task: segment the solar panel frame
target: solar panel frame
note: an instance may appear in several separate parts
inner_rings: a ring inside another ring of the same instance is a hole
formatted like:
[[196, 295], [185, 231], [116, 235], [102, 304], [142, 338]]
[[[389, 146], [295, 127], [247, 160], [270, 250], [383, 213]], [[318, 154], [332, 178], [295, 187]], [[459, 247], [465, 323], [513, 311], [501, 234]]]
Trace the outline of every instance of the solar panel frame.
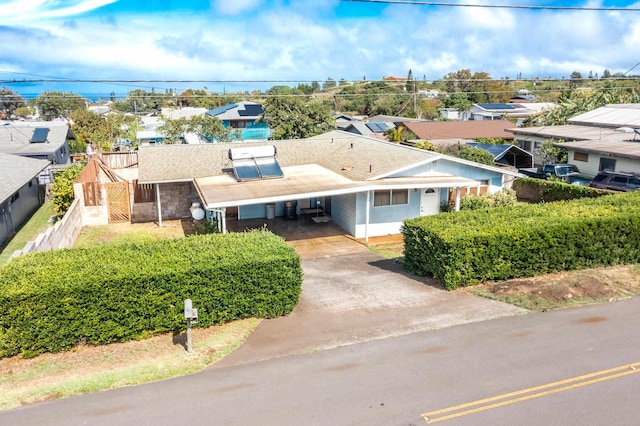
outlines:
[[238, 104], [230, 104], [210, 110], [206, 113], [209, 115], [216, 116], [224, 113], [238, 106], [236, 105]]
[[35, 128], [32, 136], [30, 142], [35, 143], [42, 143], [46, 142], [49, 131], [49, 128], [38, 127], [36, 128]]
[[255, 158], [255, 163], [260, 174], [262, 178], [276, 178], [283, 177], [283, 172], [277, 160], [273, 157], [263, 157], [259, 158]]
[[256, 105], [248, 104], [250, 105], [245, 105], [245, 109], [240, 109], [238, 110], [239, 116], [245, 117], [250, 116], [259, 116], [265, 113], [262, 105], [258, 104]]
[[257, 180], [261, 178], [261, 175], [259, 170], [254, 159], [241, 159], [237, 160], [233, 160], [233, 167], [234, 173], [236, 177], [239, 181], [246, 180]]

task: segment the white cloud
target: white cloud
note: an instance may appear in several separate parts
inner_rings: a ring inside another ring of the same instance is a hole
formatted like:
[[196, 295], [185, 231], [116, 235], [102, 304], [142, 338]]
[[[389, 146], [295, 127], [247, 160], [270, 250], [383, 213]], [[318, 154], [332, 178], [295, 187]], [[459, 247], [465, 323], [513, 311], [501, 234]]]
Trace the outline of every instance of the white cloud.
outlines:
[[631, 68], [640, 59], [640, 15], [603, 13], [482, 10], [480, 15], [456, 8], [390, 7], [381, 19], [370, 17], [345, 17], [336, 19], [325, 6], [309, 7], [311, 0], [288, 1], [293, 7], [284, 7], [284, 0], [269, 9], [257, 9], [265, 1], [253, 0], [216, 1], [211, 4], [229, 13], [245, 13], [235, 18], [223, 18], [214, 14], [162, 13], [99, 16], [76, 18], [70, 26], [62, 20], [31, 20], [26, 24], [17, 24], [18, 16], [27, 16], [30, 10], [57, 16], [105, 4], [108, 0], [63, 2], [20, 0], [8, 4], [22, 11], [12, 11], [9, 22], [0, 27], [0, 37], [3, 41], [2, 70], [16, 70], [62, 77], [109, 79], [247, 80], [320, 81], [328, 78], [353, 80], [381, 78], [386, 75], [405, 76], [410, 68], [415, 76], [438, 79], [450, 72], [468, 68], [473, 72], [486, 71], [495, 78], [506, 76], [513, 78], [520, 72], [525, 77], [569, 76], [572, 71], [601, 73], [606, 67], [613, 73]]
[[62, 2], [53, 0], [14, 0], [0, 6], [0, 16], [2, 16], [5, 24], [20, 22], [36, 22], [39, 20], [49, 18], [61, 18], [74, 16], [94, 10], [109, 4], [117, 2], [117, 0], [70, 0]]

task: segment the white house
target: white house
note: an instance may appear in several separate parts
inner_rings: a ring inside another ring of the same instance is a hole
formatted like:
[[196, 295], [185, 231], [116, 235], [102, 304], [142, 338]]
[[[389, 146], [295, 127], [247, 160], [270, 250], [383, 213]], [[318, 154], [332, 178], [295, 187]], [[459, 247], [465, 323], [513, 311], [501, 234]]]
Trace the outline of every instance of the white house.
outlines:
[[568, 120], [570, 124], [558, 126], [545, 126], [508, 129], [513, 133], [520, 147], [536, 156], [537, 151], [546, 140], [551, 140], [557, 146], [567, 149], [569, 154], [568, 162], [577, 165], [583, 174], [594, 176], [601, 170], [623, 171], [640, 173], [640, 104], [611, 104], [579, 115]]

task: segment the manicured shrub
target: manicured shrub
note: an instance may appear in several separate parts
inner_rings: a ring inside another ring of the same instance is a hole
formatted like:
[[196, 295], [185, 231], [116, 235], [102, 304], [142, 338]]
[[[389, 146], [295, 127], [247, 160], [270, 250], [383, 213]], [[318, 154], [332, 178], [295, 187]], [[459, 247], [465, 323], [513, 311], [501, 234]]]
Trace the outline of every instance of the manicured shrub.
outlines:
[[610, 195], [611, 191], [602, 190], [585, 186], [576, 185], [557, 180], [546, 180], [531, 178], [518, 178], [514, 183], [514, 189], [519, 200], [534, 202], [549, 202], [582, 198], [594, 198], [606, 195]]
[[447, 289], [492, 280], [500, 280], [537, 275], [564, 270], [571, 270], [637, 262], [640, 257], [640, 192], [543, 204], [526, 204], [494, 209], [474, 210], [416, 218], [405, 221], [403, 229], [405, 248], [405, 266], [409, 271], [422, 275], [431, 275], [441, 280]]
[[198, 325], [203, 327], [249, 317], [270, 318], [287, 314], [296, 306], [301, 291], [302, 271], [298, 254], [281, 239], [267, 231], [232, 234], [210, 234], [171, 240], [105, 245], [89, 249], [74, 249], [37, 253], [21, 257], [0, 268], [0, 357], [16, 355], [33, 356], [43, 352], [56, 352], [69, 349], [80, 343], [103, 344], [144, 338], [160, 333], [184, 329], [186, 325], [183, 314], [184, 300], [190, 298], [200, 314]]

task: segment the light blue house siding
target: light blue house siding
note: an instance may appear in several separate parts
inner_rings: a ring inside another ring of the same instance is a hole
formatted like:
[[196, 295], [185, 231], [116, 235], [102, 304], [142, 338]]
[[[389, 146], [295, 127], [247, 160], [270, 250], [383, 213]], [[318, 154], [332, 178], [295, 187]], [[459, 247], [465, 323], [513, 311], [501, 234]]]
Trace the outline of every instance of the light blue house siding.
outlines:
[[367, 193], [357, 193], [357, 212], [355, 218], [355, 232], [352, 234], [357, 238], [363, 238], [367, 232], [370, 235], [376, 235], [395, 234], [399, 233], [404, 220], [408, 218], [416, 217], [420, 215], [420, 199], [421, 193], [419, 190], [410, 189], [402, 191], [408, 191], [408, 203], [400, 205], [374, 206], [374, 191], [371, 191], [369, 199], [369, 217], [368, 230], [366, 223]]
[[502, 187], [502, 174], [497, 171], [493, 171], [458, 163], [455, 163], [444, 160], [439, 160], [435, 169], [436, 170], [443, 173], [452, 174], [479, 181], [480, 182], [488, 182], [488, 184], [494, 187]]
[[331, 200], [331, 215], [332, 221], [345, 230], [351, 235], [356, 235], [356, 220], [355, 220], [357, 208], [357, 194], [345, 194], [347, 195], [333, 196]]
[[[250, 140], [265, 140], [269, 139], [271, 132], [266, 122], [259, 120], [246, 120], [246, 128], [233, 128], [235, 132], [231, 136], [231, 140], [241, 140], [245, 141]], [[230, 120], [223, 120], [222, 123], [227, 129], [232, 127]]]

